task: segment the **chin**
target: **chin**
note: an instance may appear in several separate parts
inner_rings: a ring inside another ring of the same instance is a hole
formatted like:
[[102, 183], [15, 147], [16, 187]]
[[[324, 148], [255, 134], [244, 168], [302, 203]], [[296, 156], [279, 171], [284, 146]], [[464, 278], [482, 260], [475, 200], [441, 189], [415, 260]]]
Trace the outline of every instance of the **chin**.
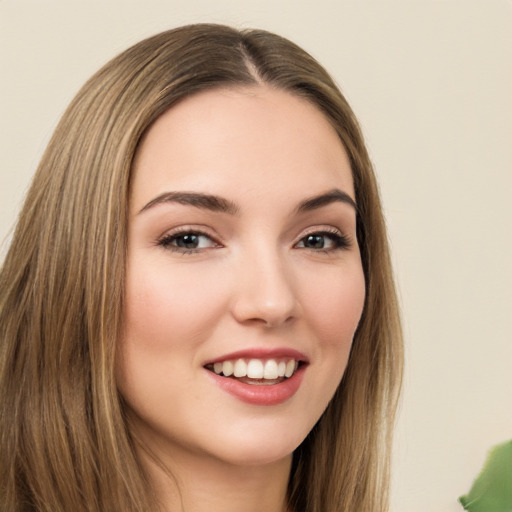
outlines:
[[294, 432], [289, 429], [282, 430], [269, 428], [261, 430], [253, 427], [252, 429], [246, 429], [243, 436], [238, 435], [229, 436], [223, 441], [221, 450], [217, 449], [218, 457], [223, 459], [227, 462], [239, 466], [258, 466], [271, 464], [290, 459], [295, 449], [300, 445], [307, 435], [309, 431]]
[[252, 468], [267, 466], [280, 463], [288, 463], [294, 451], [286, 450], [260, 450], [256, 449], [244, 450], [239, 451], [236, 453], [222, 454], [221, 457], [224, 462], [230, 465], [240, 467]]

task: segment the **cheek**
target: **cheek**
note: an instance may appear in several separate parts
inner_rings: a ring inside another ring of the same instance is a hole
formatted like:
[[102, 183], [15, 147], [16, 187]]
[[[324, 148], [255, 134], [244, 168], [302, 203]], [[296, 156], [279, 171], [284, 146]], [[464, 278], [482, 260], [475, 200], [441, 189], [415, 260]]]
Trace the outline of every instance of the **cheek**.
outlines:
[[312, 347], [312, 363], [306, 374], [303, 389], [309, 415], [304, 417], [304, 431], [309, 431], [323, 414], [338, 387], [346, 368], [354, 335], [361, 317], [365, 299], [365, 281], [361, 265], [354, 264], [348, 268], [327, 269], [325, 273], [317, 272], [314, 281], [310, 281], [310, 286], [303, 288], [304, 292], [303, 297], [307, 297], [303, 303], [303, 309], [308, 322], [310, 339], [314, 340]]
[[200, 272], [193, 273], [176, 270], [172, 272], [164, 265], [153, 264], [145, 267], [143, 273], [137, 270], [144, 267], [134, 265], [135, 271], [128, 273], [125, 312], [125, 339], [147, 343], [152, 349], [174, 351], [183, 346], [190, 347], [214, 327], [216, 319], [222, 306], [222, 298], [214, 286], [209, 286]]
[[198, 273], [171, 271], [167, 263], [153, 260], [149, 263], [133, 258], [127, 274], [126, 294], [123, 331], [119, 344], [116, 373], [119, 389], [130, 408], [151, 425], [166, 424], [165, 409], [161, 404], [178, 401], [180, 396], [187, 396], [191, 404], [194, 397], [190, 392], [196, 373], [189, 370], [196, 368], [198, 348], [214, 327], [218, 316], [219, 300], [215, 300], [215, 290], [202, 287], [203, 277]]
[[326, 275], [323, 281], [317, 280], [317, 286], [309, 289], [307, 310], [319, 341], [324, 344], [337, 346], [340, 348], [349, 347], [361, 317], [365, 299], [365, 282], [362, 268], [356, 266], [353, 271], [344, 273], [341, 277], [337, 274], [331, 275]]

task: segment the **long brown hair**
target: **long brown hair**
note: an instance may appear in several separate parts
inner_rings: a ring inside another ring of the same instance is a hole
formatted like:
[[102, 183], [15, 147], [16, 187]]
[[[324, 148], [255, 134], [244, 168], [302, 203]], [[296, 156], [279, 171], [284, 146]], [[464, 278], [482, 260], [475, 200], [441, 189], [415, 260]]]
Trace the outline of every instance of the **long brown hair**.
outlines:
[[401, 379], [402, 343], [397, 301], [394, 287], [384, 220], [372, 167], [355, 116], [334, 82], [314, 59], [290, 41], [261, 30], [236, 30], [225, 26], [201, 24], [171, 30], [142, 41], [112, 60], [85, 84], [66, 111], [47, 148], [27, 196], [0, 278], [0, 509], [8, 511], [99, 512], [118, 510], [125, 512], [156, 510], [146, 476], [137, 458], [114, 377], [116, 346], [122, 324], [128, 203], [131, 167], [137, 146], [146, 130], [160, 115], [186, 96], [215, 87], [232, 87], [262, 83], [293, 93], [316, 105], [331, 122], [350, 156], [358, 208], [358, 235], [367, 287], [366, 303], [342, 383], [317, 425], [295, 452], [289, 487], [289, 507], [296, 512], [384, 512], [387, 508], [391, 431]]

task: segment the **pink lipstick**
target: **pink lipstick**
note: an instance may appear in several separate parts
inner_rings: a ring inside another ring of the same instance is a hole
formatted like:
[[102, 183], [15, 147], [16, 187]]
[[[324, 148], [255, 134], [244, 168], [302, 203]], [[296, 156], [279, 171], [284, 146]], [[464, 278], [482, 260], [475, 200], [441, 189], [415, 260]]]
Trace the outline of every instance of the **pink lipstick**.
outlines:
[[246, 403], [269, 406], [283, 403], [294, 395], [300, 386], [308, 361], [304, 354], [293, 349], [264, 349], [259, 348], [229, 353], [206, 362], [203, 366], [215, 383], [225, 391]]

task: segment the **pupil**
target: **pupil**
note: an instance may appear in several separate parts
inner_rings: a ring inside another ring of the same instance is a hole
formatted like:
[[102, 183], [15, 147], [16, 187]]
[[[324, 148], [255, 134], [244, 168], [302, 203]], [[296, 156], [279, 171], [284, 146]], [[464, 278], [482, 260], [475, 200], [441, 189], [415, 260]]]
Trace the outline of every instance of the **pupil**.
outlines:
[[198, 236], [193, 234], [189, 234], [179, 237], [176, 241], [176, 242], [178, 246], [183, 248], [192, 249], [197, 248], [198, 244]]
[[309, 235], [306, 239], [306, 243], [305, 245], [311, 248], [320, 249], [324, 247], [324, 237], [320, 235]]

